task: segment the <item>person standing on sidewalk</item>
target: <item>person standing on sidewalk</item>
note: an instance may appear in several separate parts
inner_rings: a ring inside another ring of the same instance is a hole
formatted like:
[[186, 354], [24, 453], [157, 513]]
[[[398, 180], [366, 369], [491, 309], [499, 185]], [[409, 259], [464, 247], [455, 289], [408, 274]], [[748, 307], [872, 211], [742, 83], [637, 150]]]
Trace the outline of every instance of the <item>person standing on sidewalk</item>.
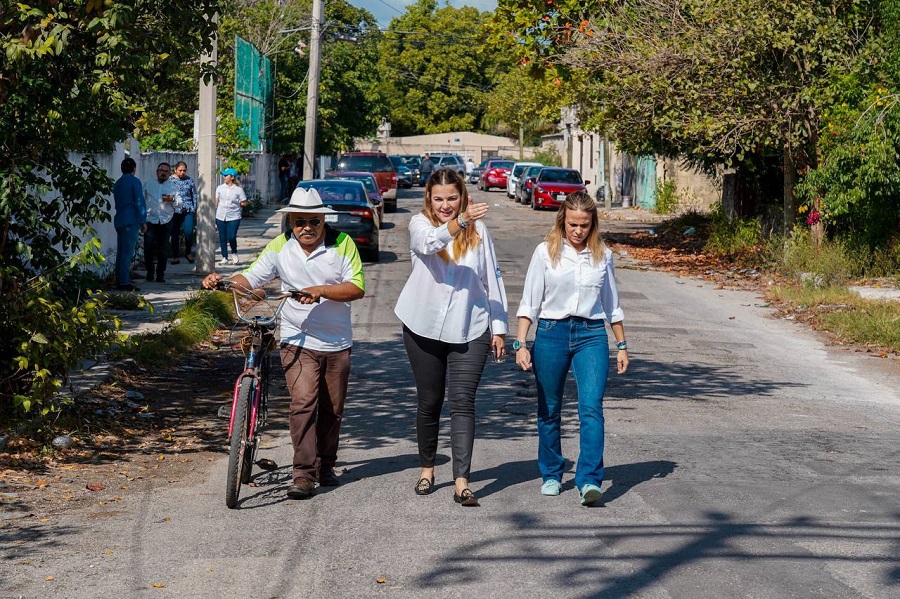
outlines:
[[[323, 215], [335, 212], [323, 205], [317, 190], [294, 189], [289, 205], [278, 211], [286, 214], [291, 229], [268, 244], [258, 258], [243, 272], [229, 278], [246, 289], [259, 288], [276, 277], [280, 278], [283, 290], [294, 289], [306, 292], [297, 299], [289, 299], [281, 315], [281, 358], [291, 398], [289, 424], [293, 450], [293, 483], [287, 490], [288, 498], [305, 499], [314, 494], [316, 482], [323, 486], [337, 486], [341, 483], [334, 472], [339, 442], [339, 435], [349, 378], [352, 335], [350, 302], [364, 297], [365, 285], [362, 264], [356, 245], [349, 236], [326, 225]], [[202, 286], [211, 290], [222, 277], [214, 272], [204, 279]]]
[[172, 222], [171, 247], [172, 255], [171, 264], [180, 264], [180, 237], [183, 230], [185, 240], [185, 257], [189, 263], [194, 263], [193, 249], [195, 221], [195, 216], [198, 200], [198, 194], [193, 180], [187, 174], [187, 164], [183, 161], [178, 161], [175, 166], [175, 172], [171, 177], [176, 189], [176, 196], [180, 204], [175, 210]]
[[[548, 496], [559, 495], [565, 463], [561, 448], [561, 411], [563, 390], [569, 369], [573, 370], [577, 387], [580, 446], [575, 478], [582, 505], [593, 505], [602, 498], [601, 484], [604, 478], [604, 418], [602, 407], [610, 360], [605, 320], [609, 322], [616, 340], [618, 374], [626, 373], [629, 363], [622, 310], [614, 277], [613, 255], [600, 236], [595, 202], [586, 191], [578, 191], [568, 195], [557, 215], [556, 222], [544, 240], [534, 251], [526, 276], [522, 298], [517, 313], [518, 320], [517, 337], [513, 344], [517, 364], [526, 371], [533, 367], [538, 397], [538, 463], [542, 478], [541, 494]], [[526, 345], [528, 330], [536, 319], [537, 327], [532, 351]]]
[[157, 179], [146, 182], [144, 189], [147, 212], [147, 227], [144, 240], [144, 255], [147, 272], [146, 279], [151, 282], [155, 280], [160, 283], [165, 283], [165, 274], [168, 258], [168, 251], [170, 244], [172, 221], [176, 209], [180, 204], [180, 199], [176, 198], [176, 188], [170, 178], [171, 172], [171, 166], [165, 162], [161, 162], [158, 166], [156, 172]]
[[403, 324], [403, 339], [416, 383], [418, 400], [416, 426], [421, 471], [414, 491], [419, 495], [429, 495], [433, 490], [439, 423], [446, 389], [449, 389], [452, 471], [455, 484], [454, 500], [464, 506], [478, 506], [478, 499], [468, 487], [475, 432], [475, 396], [489, 352], [499, 361], [505, 353], [504, 341], [507, 330], [507, 299], [491, 236], [481, 220], [488, 211], [488, 204], [470, 204], [462, 176], [450, 169], [437, 169], [427, 181], [423, 211], [412, 218], [409, 225], [412, 271], [398, 299], [395, 312]]
[[426, 185], [430, 177], [434, 171], [434, 163], [432, 162], [428, 153], [426, 153], [422, 162], [420, 173], [421, 181], [422, 185]]
[[248, 202], [245, 194], [237, 179], [237, 170], [229, 167], [221, 172], [225, 181], [217, 187], [215, 199], [216, 205], [216, 222], [220, 243], [221, 259], [218, 265], [223, 266], [229, 264], [228, 246], [231, 250], [230, 263], [235, 265], [239, 263], [237, 251], [237, 234], [241, 221], [243, 208]]
[[147, 215], [142, 183], [134, 174], [136, 170], [136, 161], [127, 156], [121, 163], [122, 176], [114, 183], [113, 194], [116, 211], [114, 218], [114, 224], [117, 234], [117, 246], [115, 270], [118, 290], [129, 291], [141, 291], [131, 282], [131, 262], [134, 255], [139, 234], [145, 232]]

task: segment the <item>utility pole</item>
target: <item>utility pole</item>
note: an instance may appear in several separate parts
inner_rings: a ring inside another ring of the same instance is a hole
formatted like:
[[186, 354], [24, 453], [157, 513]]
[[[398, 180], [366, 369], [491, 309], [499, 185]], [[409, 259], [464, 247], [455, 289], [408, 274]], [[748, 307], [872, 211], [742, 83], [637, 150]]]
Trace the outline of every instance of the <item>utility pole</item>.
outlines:
[[304, 146], [304, 154], [302, 180], [309, 180], [314, 178], [314, 167], [316, 159], [316, 147], [317, 117], [320, 71], [321, 55], [321, 42], [324, 14], [324, 0], [313, 0], [310, 42], [310, 53]]
[[[214, 202], [215, 192], [217, 153], [216, 118], [216, 82], [214, 76], [204, 80], [201, 76], [199, 95], [198, 138], [198, 179], [197, 183], [199, 202], [196, 211], [197, 222], [196, 269], [197, 273], [208, 273], [214, 271], [215, 255], [215, 207]], [[213, 33], [211, 52], [201, 57], [201, 64], [215, 64], [217, 60], [217, 33]], [[218, 18], [213, 14], [210, 18], [216, 23]]]

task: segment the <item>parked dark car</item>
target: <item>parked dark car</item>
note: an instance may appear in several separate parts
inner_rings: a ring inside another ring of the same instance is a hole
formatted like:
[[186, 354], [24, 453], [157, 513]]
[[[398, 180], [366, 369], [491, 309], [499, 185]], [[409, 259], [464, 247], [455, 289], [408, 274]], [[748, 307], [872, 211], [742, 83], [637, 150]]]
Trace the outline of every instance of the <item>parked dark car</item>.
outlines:
[[540, 171], [533, 185], [530, 204], [532, 209], [545, 208], [558, 208], [565, 200], [568, 194], [578, 190], [582, 190], [586, 188], [580, 172], [574, 169], [551, 167], [544, 167]]
[[355, 151], [344, 153], [339, 159], [335, 171], [341, 171], [370, 172], [374, 174], [385, 202], [385, 212], [392, 212], [396, 210], [397, 185], [397, 175], [392, 163], [385, 153], [378, 151]]
[[403, 188], [411, 188], [414, 184], [418, 184], [420, 179], [420, 170], [421, 160], [418, 156], [404, 155], [390, 155], [389, 157], [397, 173], [398, 187]]
[[484, 169], [486, 165], [492, 158], [487, 158], [474, 168], [473, 172], [468, 175], [468, 183], [473, 184], [477, 184]]
[[[335, 210], [337, 214], [326, 214], [322, 215], [325, 222], [332, 227], [351, 236], [359, 249], [361, 257], [365, 260], [375, 262], [379, 261], [379, 238], [380, 222], [377, 210], [369, 198], [363, 183], [359, 181], [332, 179], [320, 179], [299, 182], [297, 188], [316, 189], [325, 205]], [[285, 218], [282, 226], [283, 230], [287, 230], [287, 219]]]
[[492, 187], [498, 187], [506, 189], [507, 185], [507, 181], [515, 161], [500, 159], [493, 159], [488, 161], [479, 179], [478, 185], [478, 189], [485, 191], [489, 191]]
[[324, 178], [327, 179], [353, 180], [362, 182], [370, 199], [378, 211], [379, 222], [383, 222], [384, 203], [376, 180], [374, 174], [367, 172], [352, 172], [354, 171], [342, 172], [333, 171], [326, 174]]
[[522, 173], [516, 184], [515, 197], [516, 202], [523, 204], [530, 204], [532, 191], [534, 182], [541, 170], [545, 166], [537, 165], [527, 167]]

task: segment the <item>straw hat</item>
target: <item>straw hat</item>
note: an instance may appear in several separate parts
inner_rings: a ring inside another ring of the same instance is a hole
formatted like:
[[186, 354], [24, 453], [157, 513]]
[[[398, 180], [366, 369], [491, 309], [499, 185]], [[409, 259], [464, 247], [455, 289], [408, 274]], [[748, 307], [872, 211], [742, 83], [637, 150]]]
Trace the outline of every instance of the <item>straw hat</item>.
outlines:
[[278, 210], [278, 212], [287, 213], [291, 212], [298, 213], [316, 213], [320, 214], [335, 213], [335, 211], [323, 204], [321, 198], [316, 189], [312, 188], [308, 189], [309, 190], [299, 187], [294, 190], [289, 203], [287, 207]]

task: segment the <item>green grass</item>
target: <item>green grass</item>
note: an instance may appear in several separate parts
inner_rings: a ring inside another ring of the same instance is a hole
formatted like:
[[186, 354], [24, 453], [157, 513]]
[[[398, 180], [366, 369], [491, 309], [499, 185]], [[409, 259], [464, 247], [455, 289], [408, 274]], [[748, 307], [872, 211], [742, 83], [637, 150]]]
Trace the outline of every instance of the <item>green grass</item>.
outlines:
[[770, 296], [794, 309], [802, 308], [819, 329], [828, 331], [840, 338], [864, 345], [876, 345], [895, 352], [900, 351], [900, 302], [867, 300], [841, 286], [831, 285], [821, 288], [815, 288], [808, 285], [789, 285], [770, 289]]
[[160, 332], [135, 335], [120, 350], [120, 357], [132, 357], [140, 364], [147, 366], [158, 366], [166, 364], [193, 349], [196, 344], [209, 338], [215, 330], [225, 323], [230, 323], [234, 318], [231, 295], [223, 293], [196, 292], [187, 298], [185, 304], [174, 316], [172, 323]]

